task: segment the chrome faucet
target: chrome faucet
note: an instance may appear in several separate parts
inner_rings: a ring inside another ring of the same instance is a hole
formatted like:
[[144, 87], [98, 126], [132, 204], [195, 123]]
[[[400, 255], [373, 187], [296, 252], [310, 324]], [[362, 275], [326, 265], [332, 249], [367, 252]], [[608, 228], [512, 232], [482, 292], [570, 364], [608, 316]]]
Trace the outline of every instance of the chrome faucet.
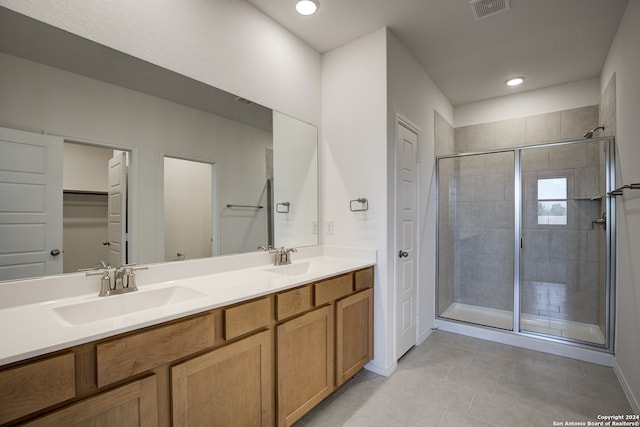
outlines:
[[291, 260], [290, 253], [298, 251], [294, 248], [285, 249], [284, 246], [274, 251], [271, 251], [271, 253], [275, 253], [274, 266], [284, 265], [291, 264]]
[[125, 265], [115, 268], [113, 276], [114, 282], [112, 286], [110, 273], [111, 269], [108, 268], [101, 271], [93, 272], [87, 272], [85, 276], [101, 275], [101, 288], [98, 296], [105, 296], [121, 294], [137, 291], [136, 276], [134, 271], [148, 269], [148, 267], [135, 267], [133, 265]]

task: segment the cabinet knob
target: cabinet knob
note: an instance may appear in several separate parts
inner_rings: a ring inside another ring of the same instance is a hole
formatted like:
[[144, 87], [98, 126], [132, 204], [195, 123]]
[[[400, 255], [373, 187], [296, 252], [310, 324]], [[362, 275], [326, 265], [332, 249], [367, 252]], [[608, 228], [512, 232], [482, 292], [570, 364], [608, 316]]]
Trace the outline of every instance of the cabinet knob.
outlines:
[[401, 258], [410, 256], [409, 255], [407, 251], [400, 250], [399, 253], [399, 257]]

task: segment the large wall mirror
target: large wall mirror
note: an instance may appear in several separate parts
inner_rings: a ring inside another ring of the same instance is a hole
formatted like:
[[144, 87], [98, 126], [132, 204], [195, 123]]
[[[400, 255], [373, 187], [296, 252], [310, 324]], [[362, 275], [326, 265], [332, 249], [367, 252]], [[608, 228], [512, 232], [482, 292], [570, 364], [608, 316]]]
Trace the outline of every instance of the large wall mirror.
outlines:
[[164, 262], [255, 251], [260, 247], [298, 247], [318, 244], [317, 129], [311, 125], [226, 92], [0, 7], [0, 168], [0, 281], [71, 272], [104, 264]]

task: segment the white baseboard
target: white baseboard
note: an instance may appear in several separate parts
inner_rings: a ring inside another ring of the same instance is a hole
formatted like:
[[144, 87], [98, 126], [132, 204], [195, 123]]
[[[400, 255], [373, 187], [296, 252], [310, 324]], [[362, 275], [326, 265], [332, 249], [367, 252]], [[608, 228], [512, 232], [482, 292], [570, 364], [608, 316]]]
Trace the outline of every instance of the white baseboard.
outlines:
[[616, 363], [614, 367], [614, 371], [622, 387], [629, 402], [635, 414], [640, 414], [640, 403], [634, 394], [629, 385], [622, 371], [617, 363]]
[[430, 327], [419, 336], [418, 339], [417, 345], [419, 346], [420, 345], [431, 335], [434, 329], [434, 327], [432, 324], [431, 327]]
[[365, 370], [366, 369], [377, 374], [382, 375], [387, 377], [389, 376], [396, 370], [397, 366], [397, 362], [394, 362], [391, 366], [387, 367], [381, 367], [371, 362], [364, 366]]

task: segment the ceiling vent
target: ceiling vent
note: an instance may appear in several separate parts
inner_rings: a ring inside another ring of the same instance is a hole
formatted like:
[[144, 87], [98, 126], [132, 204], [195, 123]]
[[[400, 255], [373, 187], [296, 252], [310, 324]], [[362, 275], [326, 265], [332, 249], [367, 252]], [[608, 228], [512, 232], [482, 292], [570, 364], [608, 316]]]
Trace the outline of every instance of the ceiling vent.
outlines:
[[475, 20], [480, 20], [485, 18], [499, 13], [504, 12], [510, 9], [510, 5], [509, 0], [471, 0], [470, 4]]
[[241, 97], [237, 96], [239, 97], [235, 97], [235, 101], [236, 101], [240, 103], [248, 105], [252, 105], [253, 103], [253, 101], [251, 101], [245, 98]]

